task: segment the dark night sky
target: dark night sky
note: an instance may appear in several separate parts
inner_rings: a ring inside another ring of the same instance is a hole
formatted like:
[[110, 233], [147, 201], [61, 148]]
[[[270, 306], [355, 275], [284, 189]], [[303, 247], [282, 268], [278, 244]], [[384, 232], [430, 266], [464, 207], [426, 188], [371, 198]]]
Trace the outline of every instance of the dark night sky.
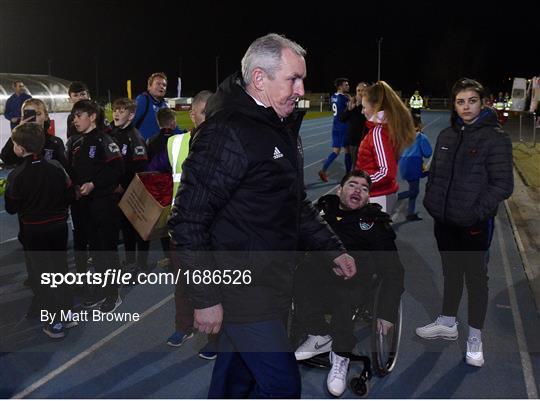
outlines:
[[269, 32], [283, 33], [308, 49], [306, 90], [315, 92], [332, 92], [332, 80], [339, 76], [347, 76], [353, 85], [360, 80], [374, 81], [377, 77], [377, 38], [382, 37], [382, 78], [407, 95], [418, 86], [426, 95], [446, 96], [453, 81], [462, 76], [477, 78], [494, 91], [502, 90], [506, 78], [518, 76], [529, 78], [540, 73], [540, 37], [537, 26], [539, 9], [520, 7], [519, 12], [498, 6], [460, 1], [460, 7], [450, 5], [450, 0], [434, 5], [408, 1], [398, 5], [386, 5], [381, 1], [356, 1], [352, 3], [328, 1], [324, 7], [312, 2], [252, 2], [239, 5], [232, 2], [178, 1], [108, 1], [0, 0], [0, 72], [7, 72], [47, 74], [48, 60], [52, 60], [52, 75], [71, 80], [84, 80], [96, 94], [96, 56], [98, 60], [99, 92], [103, 97], [109, 88], [115, 97], [124, 94], [125, 80], [132, 79], [134, 94], [144, 90], [147, 76], [154, 71], [165, 71], [170, 79], [169, 95], [175, 95], [176, 78], [181, 71], [184, 95], [192, 95], [201, 89], [215, 89], [215, 57], [219, 55], [219, 75], [221, 79], [238, 69], [241, 57], [252, 39]]

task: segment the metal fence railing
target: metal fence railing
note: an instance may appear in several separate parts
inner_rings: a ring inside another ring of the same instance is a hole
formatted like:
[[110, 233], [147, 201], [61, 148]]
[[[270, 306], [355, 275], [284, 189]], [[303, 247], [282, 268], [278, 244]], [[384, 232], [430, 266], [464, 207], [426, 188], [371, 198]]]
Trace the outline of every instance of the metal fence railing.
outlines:
[[536, 132], [538, 128], [538, 124], [537, 117], [536, 113], [525, 111], [519, 113], [519, 141], [523, 143], [528, 147], [534, 148], [536, 144]]

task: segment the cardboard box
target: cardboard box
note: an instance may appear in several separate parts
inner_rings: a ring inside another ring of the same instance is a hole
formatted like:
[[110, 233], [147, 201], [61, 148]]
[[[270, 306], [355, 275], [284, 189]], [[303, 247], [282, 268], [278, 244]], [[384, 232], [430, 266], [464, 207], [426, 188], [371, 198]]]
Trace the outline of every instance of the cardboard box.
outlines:
[[124, 194], [119, 204], [120, 208], [144, 241], [145, 240], [150, 240], [167, 236], [167, 222], [171, 209], [170, 205], [163, 207], [152, 195], [147, 189], [139, 177], [139, 175], [152, 174], [157, 174], [152, 172], [140, 173], [136, 174]]

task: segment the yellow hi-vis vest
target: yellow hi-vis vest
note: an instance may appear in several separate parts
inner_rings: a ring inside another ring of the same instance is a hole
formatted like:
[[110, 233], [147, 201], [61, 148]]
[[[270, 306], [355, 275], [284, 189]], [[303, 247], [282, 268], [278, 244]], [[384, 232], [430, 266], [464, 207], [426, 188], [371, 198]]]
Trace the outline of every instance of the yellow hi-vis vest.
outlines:
[[169, 138], [167, 143], [167, 147], [169, 159], [172, 168], [173, 184], [172, 204], [174, 204], [174, 200], [181, 180], [182, 168], [183, 163], [187, 157], [189, 152], [189, 144], [191, 136], [191, 132], [174, 135]]
[[415, 109], [419, 109], [422, 108], [423, 104], [423, 100], [421, 96], [417, 95], [413, 95], [410, 99], [410, 101], [409, 103], [411, 108]]

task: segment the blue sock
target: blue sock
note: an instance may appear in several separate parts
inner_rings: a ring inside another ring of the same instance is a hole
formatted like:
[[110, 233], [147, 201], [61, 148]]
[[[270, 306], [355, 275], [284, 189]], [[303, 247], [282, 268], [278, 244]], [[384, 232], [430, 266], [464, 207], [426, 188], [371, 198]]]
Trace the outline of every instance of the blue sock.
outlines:
[[348, 153], [347, 152], [344, 156], [344, 161], [345, 165], [346, 173], [350, 172], [352, 167], [352, 159], [350, 154]]
[[331, 152], [323, 166], [323, 171], [327, 171], [327, 170], [333, 161], [337, 158], [338, 154]]

